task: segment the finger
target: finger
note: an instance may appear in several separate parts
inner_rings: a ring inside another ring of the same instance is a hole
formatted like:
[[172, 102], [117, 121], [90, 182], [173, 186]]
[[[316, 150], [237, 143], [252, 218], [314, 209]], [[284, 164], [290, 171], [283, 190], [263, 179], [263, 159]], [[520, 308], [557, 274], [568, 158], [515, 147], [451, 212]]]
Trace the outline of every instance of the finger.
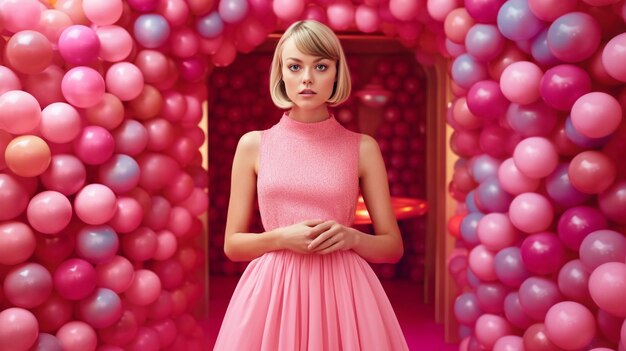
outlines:
[[335, 235], [334, 231], [332, 230], [328, 230], [321, 233], [314, 239], [312, 241], [309, 245], [309, 250], [310, 250], [314, 251], [319, 245], [326, 241], [330, 238]]
[[316, 251], [316, 253], [322, 255], [326, 254], [340, 250], [341, 246], [341, 242], [339, 240], [328, 247], [322, 250], [318, 251]]
[[332, 224], [325, 222], [317, 225], [313, 227], [312, 228], [309, 234], [309, 238], [314, 239], [318, 237], [322, 234], [326, 232], [330, 229], [332, 228]]
[[310, 227], [314, 227], [324, 222], [324, 220], [319, 219], [316, 219], [312, 220], [307, 220], [303, 222], [302, 223], [302, 224]]

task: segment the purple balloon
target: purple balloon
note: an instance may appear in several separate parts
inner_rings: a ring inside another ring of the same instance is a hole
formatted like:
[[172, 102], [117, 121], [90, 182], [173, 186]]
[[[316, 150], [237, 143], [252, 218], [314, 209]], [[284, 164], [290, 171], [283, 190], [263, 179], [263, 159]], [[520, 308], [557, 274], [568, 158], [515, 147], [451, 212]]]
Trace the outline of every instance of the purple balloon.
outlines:
[[561, 294], [555, 281], [551, 279], [533, 276], [528, 278], [520, 285], [519, 292], [519, 300], [523, 311], [529, 316], [537, 321], [543, 321], [544, 318], [548, 310], [556, 303], [562, 300]]
[[467, 94], [467, 104], [469, 109], [474, 115], [487, 121], [496, 120], [505, 115], [510, 103], [508, 99], [504, 95], [501, 90], [498, 82], [491, 80], [481, 80], [472, 85]]
[[481, 310], [487, 313], [501, 314], [504, 310], [504, 300], [508, 291], [506, 287], [502, 284], [497, 282], [491, 282], [479, 284], [475, 290], [478, 304]]
[[574, 259], [564, 264], [560, 271], [559, 271], [557, 280], [559, 289], [566, 298], [583, 303], [591, 302], [591, 296], [588, 287], [590, 272], [584, 265], [580, 259]]
[[522, 105], [515, 103], [511, 103], [506, 112], [506, 118], [509, 126], [523, 137], [540, 136], [547, 136], [551, 134], [558, 122], [558, 113], [541, 101], [537, 101], [530, 104]]
[[534, 320], [527, 315], [526, 315], [521, 306], [519, 298], [519, 294], [516, 290], [508, 294], [505, 298], [504, 305], [504, 313], [507, 319], [513, 325], [521, 329], [525, 329], [534, 323]]
[[477, 22], [484, 23], [496, 23], [499, 9], [506, 0], [465, 0], [464, 4], [466, 10]]
[[486, 212], [499, 212], [503, 213], [508, 211], [510, 205], [513, 199], [513, 196], [505, 191], [500, 184], [497, 176], [490, 176], [477, 187], [475, 195], [475, 199], [479, 208], [483, 209]]
[[558, 18], [550, 25], [547, 36], [548, 46], [553, 55], [562, 61], [567, 62], [580, 62], [590, 57], [596, 51], [600, 44], [601, 36], [601, 27], [597, 20], [590, 15], [583, 12], [571, 12], [563, 15]]
[[554, 56], [548, 47], [547, 36], [548, 29], [546, 28], [540, 32], [537, 36], [532, 39], [531, 46], [531, 54], [537, 63], [546, 66], [553, 66], [562, 62]]
[[476, 82], [486, 79], [488, 75], [487, 69], [484, 64], [479, 62], [470, 55], [468, 54], [462, 54], [454, 59], [451, 69], [451, 75], [454, 82], [463, 88], [469, 89]]
[[558, 236], [566, 247], [573, 251], [578, 252], [581, 244], [584, 239], [588, 234], [597, 230], [609, 228], [607, 220], [601, 211], [596, 208], [587, 206], [578, 206], [570, 208], [563, 213], [558, 220], [557, 229]]
[[546, 188], [548, 195], [557, 204], [570, 207], [581, 205], [591, 198], [589, 194], [582, 193], [573, 187], [569, 179], [568, 170], [569, 163], [562, 163], [545, 179]]
[[573, 125], [571, 118], [571, 116], [567, 116], [565, 123], [565, 134], [569, 140], [578, 146], [588, 149], [593, 149], [598, 148], [606, 144], [609, 139], [611, 135], [600, 138], [591, 138], [579, 133]]
[[143, 14], [136, 19], [134, 25], [134, 37], [140, 45], [146, 48], [157, 48], [166, 43], [170, 35], [170, 27], [168, 21], [162, 16], [158, 14]]
[[119, 321], [123, 313], [122, 302], [118, 294], [111, 290], [106, 288], [98, 288], [89, 296], [79, 302], [78, 309], [81, 319], [95, 328], [105, 328], [113, 325]]
[[501, 52], [504, 47], [505, 39], [500, 33], [495, 25], [478, 23], [473, 25], [468, 31], [465, 38], [465, 46], [468, 53], [481, 62], [489, 61], [497, 57]]
[[498, 12], [497, 19], [497, 25], [503, 35], [513, 41], [521, 41], [533, 38], [543, 27], [543, 22], [536, 17], [531, 11], [526, 0], [509, 0], [501, 6]]
[[92, 263], [97, 264], [106, 262], [113, 258], [116, 254], [119, 246], [119, 241], [117, 233], [110, 227], [106, 225], [99, 226], [85, 226], [79, 231], [76, 237], [76, 254]]
[[471, 169], [472, 175], [475, 181], [479, 183], [487, 179], [488, 177], [497, 176], [497, 174], [501, 161], [495, 158], [484, 154], [482, 154], [475, 157], [471, 160]]
[[521, 256], [520, 248], [516, 246], [510, 246], [512, 247], [505, 248], [499, 251], [494, 258], [494, 264], [495, 272], [499, 280], [505, 285], [516, 288], [531, 275], [525, 266]]
[[236, 23], [242, 21], [245, 17], [248, 12], [248, 2], [245, 0], [221, 0], [219, 3], [218, 10], [221, 17], [225, 22], [232, 23]]
[[618, 262], [623, 263], [626, 256], [626, 237], [620, 233], [612, 230], [602, 229], [590, 233], [585, 237], [580, 246], [579, 251], [580, 258], [584, 265], [591, 271], [602, 264], [610, 262]]
[[562, 111], [569, 111], [579, 97], [583, 96], [591, 91], [591, 78], [583, 69], [575, 65], [567, 64], [562, 64], [551, 68], [546, 71], [543, 76], [540, 83], [540, 92], [543, 99], [547, 105]]
[[62, 351], [62, 347], [58, 339], [53, 335], [46, 333], [39, 333], [37, 340], [29, 351]]
[[485, 215], [479, 212], [473, 212], [468, 214], [462, 219], [460, 227], [461, 236], [464, 241], [470, 246], [475, 246], [480, 244], [477, 234], [477, 229], [480, 219]]
[[525, 238], [520, 247], [522, 260], [529, 271], [536, 274], [545, 275], [557, 272], [562, 266], [566, 259], [566, 252], [565, 248], [559, 239], [555, 234], [548, 232], [543, 232], [529, 235]]
[[471, 326], [473, 326], [478, 318], [483, 312], [478, 305], [477, 296], [472, 292], [466, 292], [461, 294], [455, 299], [454, 308], [455, 317], [459, 323]]

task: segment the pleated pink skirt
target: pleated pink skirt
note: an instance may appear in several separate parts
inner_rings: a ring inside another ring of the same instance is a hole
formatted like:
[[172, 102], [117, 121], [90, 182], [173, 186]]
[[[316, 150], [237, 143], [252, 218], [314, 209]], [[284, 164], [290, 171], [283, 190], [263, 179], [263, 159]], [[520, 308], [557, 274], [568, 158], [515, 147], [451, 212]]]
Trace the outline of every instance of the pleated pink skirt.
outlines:
[[327, 255], [304, 255], [288, 251], [274, 251], [252, 261], [243, 274], [234, 292], [224, 318], [214, 350], [219, 351], [296, 351], [300, 350], [331, 351], [341, 350], [350, 351], [385, 351], [408, 350], [401, 328], [386, 294], [378, 278], [364, 259], [352, 251], [337, 252]]

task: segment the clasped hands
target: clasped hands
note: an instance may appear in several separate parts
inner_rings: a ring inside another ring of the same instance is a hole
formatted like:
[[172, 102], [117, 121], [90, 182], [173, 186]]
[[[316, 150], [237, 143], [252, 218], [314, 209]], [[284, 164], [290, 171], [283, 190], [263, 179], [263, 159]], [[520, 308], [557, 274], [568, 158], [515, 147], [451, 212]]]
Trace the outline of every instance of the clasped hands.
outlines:
[[343, 225], [332, 220], [309, 220], [281, 228], [281, 246], [289, 250], [304, 254], [326, 254], [337, 251], [342, 251], [351, 249], [357, 245], [359, 238], [359, 232], [352, 228]]

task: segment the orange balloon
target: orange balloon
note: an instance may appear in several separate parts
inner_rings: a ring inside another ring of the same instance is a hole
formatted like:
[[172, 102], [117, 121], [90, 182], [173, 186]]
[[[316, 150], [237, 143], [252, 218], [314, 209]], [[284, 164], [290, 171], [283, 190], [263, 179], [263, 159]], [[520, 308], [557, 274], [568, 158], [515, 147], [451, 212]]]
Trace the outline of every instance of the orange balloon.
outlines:
[[147, 120], [153, 118], [161, 111], [163, 104], [163, 99], [159, 90], [153, 86], [145, 83], [144, 88], [138, 97], [129, 101], [129, 106], [130, 106], [135, 118], [139, 120]]
[[34, 177], [43, 173], [49, 165], [51, 160], [51, 152], [49, 147], [45, 141], [39, 137], [32, 135], [23, 135], [15, 138], [10, 142], [5, 151], [5, 161], [10, 170], [19, 176], [28, 177]]

